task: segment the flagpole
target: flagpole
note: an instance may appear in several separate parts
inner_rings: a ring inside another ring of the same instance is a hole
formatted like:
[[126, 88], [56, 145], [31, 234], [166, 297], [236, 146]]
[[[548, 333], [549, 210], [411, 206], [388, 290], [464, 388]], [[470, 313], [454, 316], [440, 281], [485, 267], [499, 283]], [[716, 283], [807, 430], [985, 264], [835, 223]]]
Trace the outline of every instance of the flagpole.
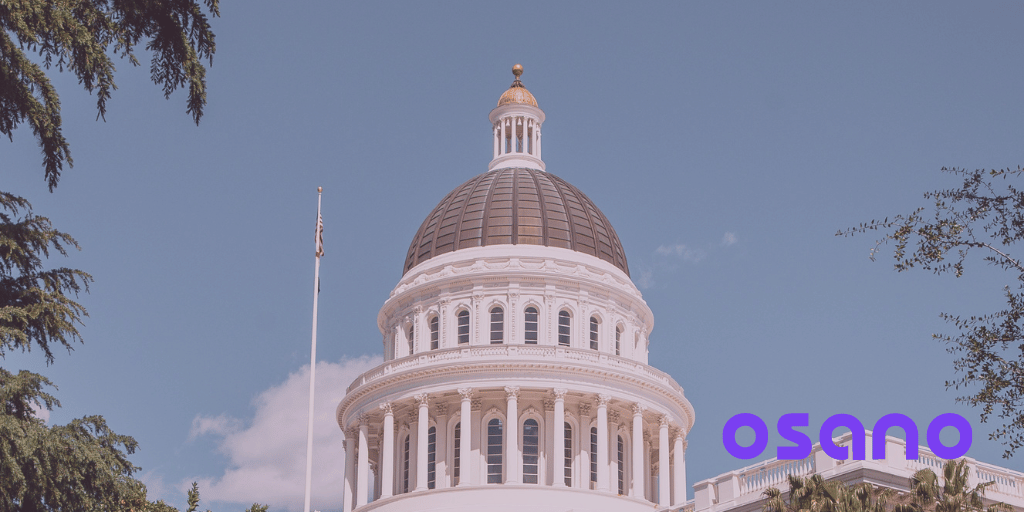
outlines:
[[317, 211], [316, 244], [313, 309], [311, 352], [308, 421], [306, 460], [306, 468], [304, 512], [310, 512], [313, 439], [314, 392], [315, 382], [316, 348], [317, 324], [317, 313], [319, 286], [319, 274], [320, 258], [323, 254], [322, 237], [321, 202], [322, 187], [318, 187], [318, 207]]

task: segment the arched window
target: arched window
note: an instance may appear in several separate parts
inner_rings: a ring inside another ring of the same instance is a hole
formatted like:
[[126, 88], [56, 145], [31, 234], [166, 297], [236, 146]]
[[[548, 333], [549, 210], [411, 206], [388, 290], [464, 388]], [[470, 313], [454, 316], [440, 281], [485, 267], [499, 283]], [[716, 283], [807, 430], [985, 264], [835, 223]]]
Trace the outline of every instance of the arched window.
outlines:
[[454, 432], [453, 468], [453, 486], [457, 486], [460, 481], [460, 462], [461, 458], [460, 456], [461, 432], [461, 422], [455, 425]]
[[590, 348], [593, 350], [598, 350], [599, 348], [598, 338], [599, 324], [599, 320], [595, 317], [591, 317], [590, 322]]
[[523, 459], [523, 483], [539, 483], [539, 425], [537, 421], [531, 418], [526, 420], [523, 425], [523, 445], [522, 449]]
[[437, 316], [432, 316], [430, 320], [430, 350], [437, 350], [439, 347], [439, 320]]
[[621, 343], [622, 328], [617, 326], [615, 333], [615, 355], [620, 357], [621, 353]]
[[524, 309], [525, 324], [524, 335], [526, 344], [538, 344], [538, 310], [531, 306]]
[[619, 496], [625, 494], [624, 455], [624, 442], [622, 436], [617, 436], [617, 472], [618, 492]]
[[462, 310], [457, 315], [458, 339], [458, 344], [469, 344], [469, 337], [470, 333], [469, 324], [470, 315], [468, 310]]
[[572, 487], [572, 462], [573, 458], [572, 443], [572, 427], [570, 423], [566, 422], [564, 424], [564, 482], [567, 487]]
[[436, 473], [436, 426], [431, 426], [428, 430], [428, 448], [427, 469], [428, 473], [427, 478], [427, 485], [428, 489], [435, 489]]
[[409, 485], [410, 467], [410, 436], [406, 436], [403, 443], [402, 462], [402, 493], [408, 493], [410, 489]]
[[499, 344], [503, 343], [504, 327], [504, 313], [502, 308], [495, 306], [490, 311], [490, 315], [491, 319], [490, 324], [490, 344]]
[[597, 479], [597, 444], [598, 440], [597, 427], [592, 427], [590, 431], [590, 480], [592, 489], [596, 489]]
[[415, 333], [414, 324], [409, 326], [407, 334], [408, 336], [408, 342], [409, 354], [412, 355], [414, 351], [414, 337]]
[[502, 420], [498, 418], [493, 418], [488, 422], [487, 437], [487, 452], [486, 456], [487, 470], [487, 483], [502, 483], [502, 467], [503, 435]]
[[561, 346], [570, 346], [571, 317], [569, 311], [563, 310], [558, 313], [558, 344]]

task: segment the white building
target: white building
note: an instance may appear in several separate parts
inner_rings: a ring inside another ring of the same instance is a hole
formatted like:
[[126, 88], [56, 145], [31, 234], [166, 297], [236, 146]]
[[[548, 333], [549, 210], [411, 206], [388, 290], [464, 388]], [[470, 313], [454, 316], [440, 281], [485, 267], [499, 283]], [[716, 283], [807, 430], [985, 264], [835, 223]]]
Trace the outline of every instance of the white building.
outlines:
[[587, 196], [566, 181], [546, 172], [542, 156], [543, 111], [519, 79], [523, 68], [514, 67], [515, 80], [491, 112], [493, 156], [487, 171], [457, 187], [428, 215], [410, 245], [402, 277], [378, 315], [386, 363], [356, 379], [337, 409], [337, 419], [346, 436], [345, 510], [553, 511], [582, 510], [648, 511], [685, 503], [685, 439], [694, 422], [694, 412], [681, 387], [668, 375], [648, 365], [648, 337], [654, 326], [653, 314], [630, 279], [625, 253], [611, 224]]
[[[609, 221], [582, 191], [545, 170], [542, 154], [543, 111], [521, 82], [522, 66], [515, 66], [515, 80], [491, 112], [493, 156], [487, 172], [465, 182], [443, 198], [423, 222], [410, 245], [401, 278], [378, 314], [385, 363], [354, 380], [337, 409], [337, 420], [346, 437], [344, 511], [622, 511], [680, 510], [716, 512], [754, 510], [759, 493], [769, 485], [785, 486], [785, 471], [831, 471], [830, 476], [860, 477], [850, 471], [869, 467], [902, 482], [913, 472], [909, 461], [891, 465], [867, 461], [844, 465], [813, 455], [809, 461], [769, 461], [697, 483], [694, 501], [686, 502], [685, 438], [694, 424], [694, 412], [681, 387], [668, 375], [648, 365], [648, 342], [654, 316], [631, 279], [623, 248]], [[1020, 497], [1023, 476], [998, 468], [1002, 488]]]

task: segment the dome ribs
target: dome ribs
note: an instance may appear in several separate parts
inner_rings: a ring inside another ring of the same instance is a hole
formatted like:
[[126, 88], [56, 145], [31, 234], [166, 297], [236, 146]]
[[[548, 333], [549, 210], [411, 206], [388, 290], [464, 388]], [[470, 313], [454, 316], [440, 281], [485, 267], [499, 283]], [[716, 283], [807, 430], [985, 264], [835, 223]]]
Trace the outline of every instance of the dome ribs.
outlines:
[[528, 168], [503, 168], [479, 175], [467, 181], [447, 195], [424, 221], [413, 240], [406, 258], [405, 272], [434, 256], [466, 248], [510, 244], [540, 245], [570, 249], [597, 257], [614, 265], [629, 274], [628, 267], [621, 243], [609, 221], [591, 200], [577, 188], [555, 175]]

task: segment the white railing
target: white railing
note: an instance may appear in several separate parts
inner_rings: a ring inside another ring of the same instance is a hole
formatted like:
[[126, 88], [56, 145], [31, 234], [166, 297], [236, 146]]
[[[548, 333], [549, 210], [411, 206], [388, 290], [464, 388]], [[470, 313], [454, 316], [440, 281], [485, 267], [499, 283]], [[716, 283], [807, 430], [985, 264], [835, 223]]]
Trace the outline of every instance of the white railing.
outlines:
[[739, 470], [737, 475], [740, 495], [759, 494], [768, 487], [788, 488], [788, 475], [805, 476], [814, 473], [815, 469], [813, 456], [800, 460], [783, 460], [773, 459]]
[[978, 483], [993, 482], [995, 483], [986, 488], [985, 497], [995, 501], [1014, 501], [1020, 506], [1024, 500], [1024, 474], [1003, 468], [980, 462], [970, 464]]
[[347, 388], [347, 392], [397, 372], [464, 359], [474, 359], [481, 360], [510, 358], [548, 360], [560, 360], [586, 363], [609, 368], [655, 380], [682, 394], [682, 388], [667, 374], [645, 364], [626, 358], [584, 349], [579, 349], [557, 346], [517, 345], [485, 345], [479, 346], [459, 347], [430, 351], [387, 362], [361, 375]]

